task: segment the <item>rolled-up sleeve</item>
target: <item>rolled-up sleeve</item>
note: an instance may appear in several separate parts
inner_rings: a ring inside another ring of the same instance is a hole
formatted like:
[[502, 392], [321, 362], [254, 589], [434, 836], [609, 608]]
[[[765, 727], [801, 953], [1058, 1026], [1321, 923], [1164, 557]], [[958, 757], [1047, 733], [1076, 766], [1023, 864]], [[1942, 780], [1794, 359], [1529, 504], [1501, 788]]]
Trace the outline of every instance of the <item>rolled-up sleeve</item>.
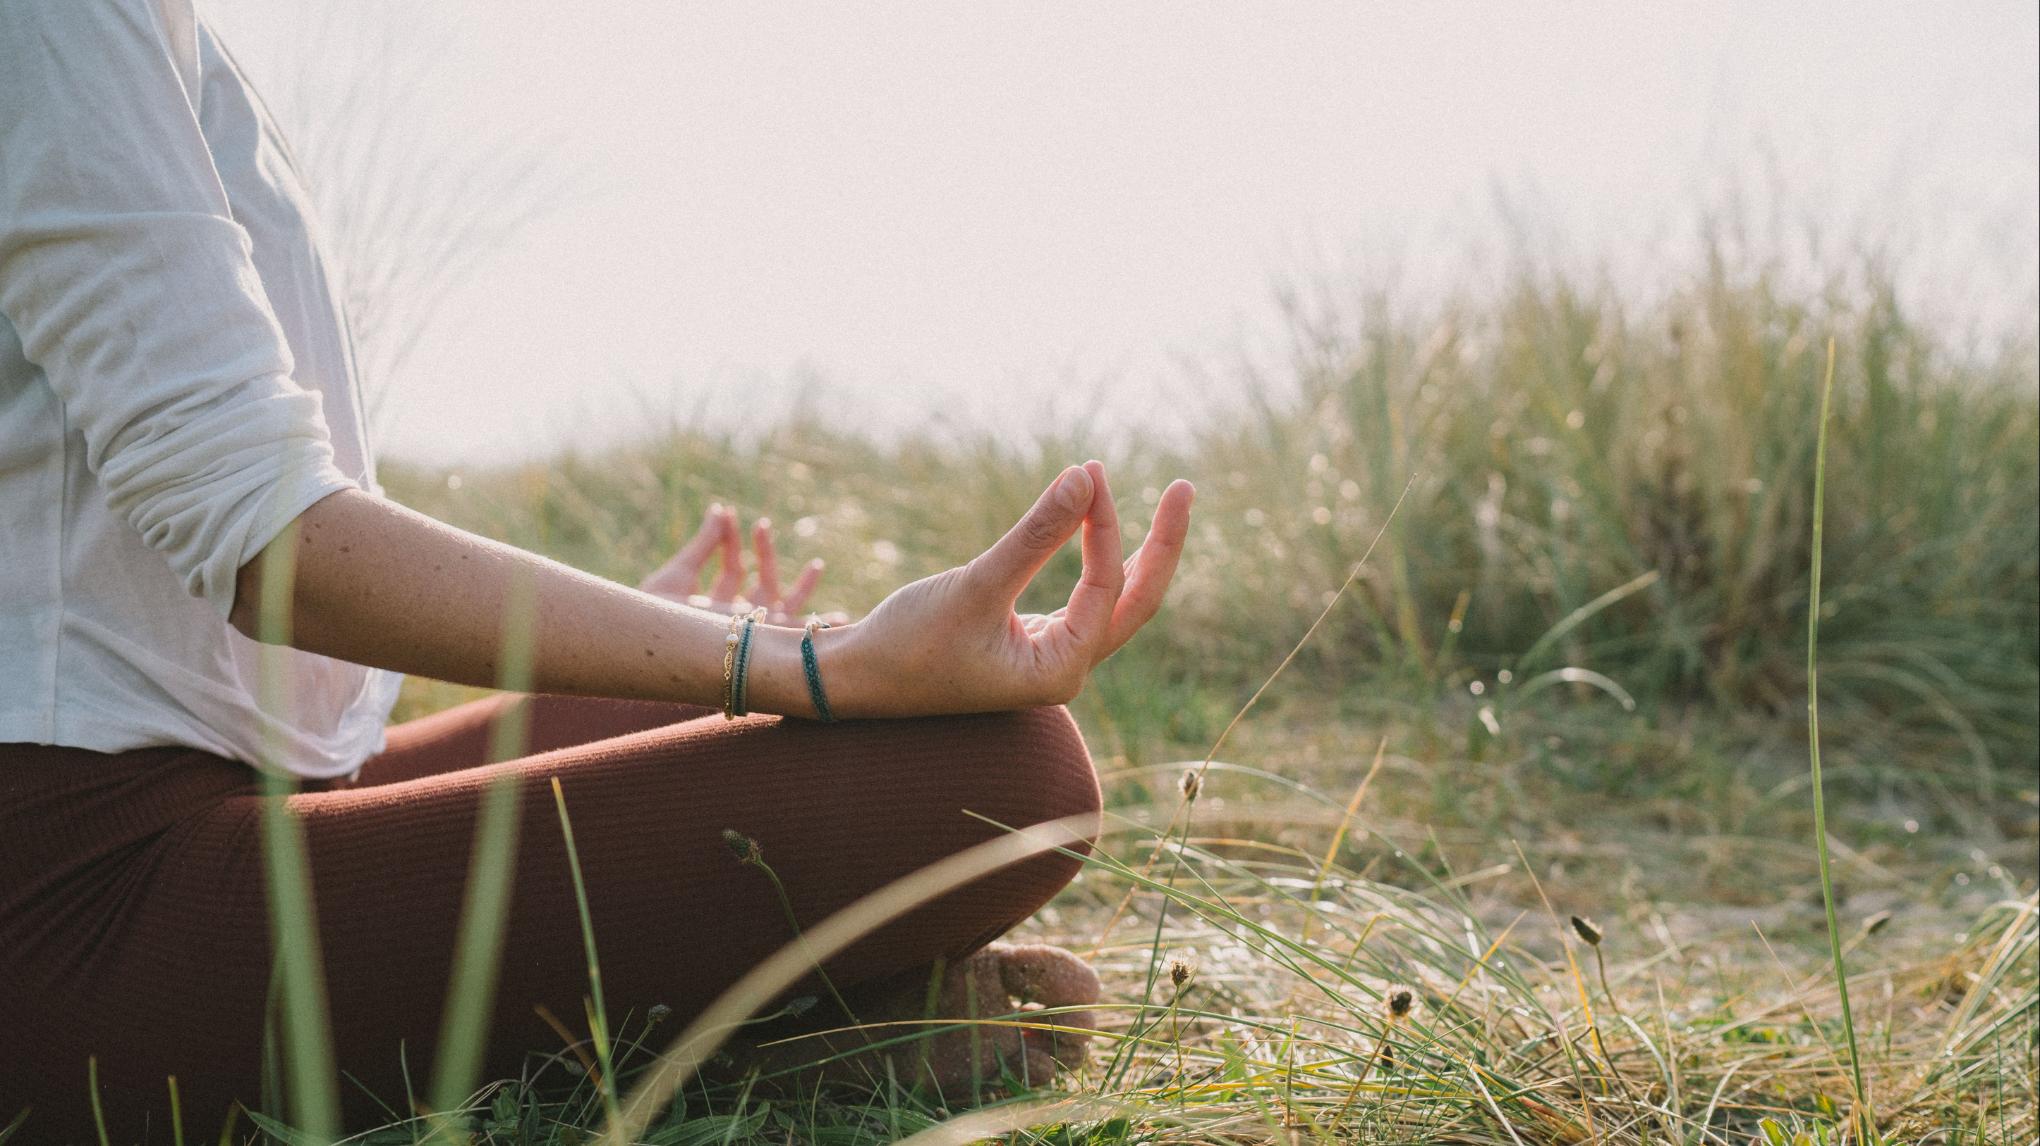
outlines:
[[237, 571], [304, 509], [353, 481], [335, 467], [319, 396], [293, 382], [291, 353], [252, 264], [248, 234], [234, 219], [199, 126], [197, 61], [190, 0], [0, 0], [0, 309], [59, 399], [68, 430], [83, 436], [87, 463], [111, 507], [164, 556], [188, 588], [225, 614], [232, 608]]

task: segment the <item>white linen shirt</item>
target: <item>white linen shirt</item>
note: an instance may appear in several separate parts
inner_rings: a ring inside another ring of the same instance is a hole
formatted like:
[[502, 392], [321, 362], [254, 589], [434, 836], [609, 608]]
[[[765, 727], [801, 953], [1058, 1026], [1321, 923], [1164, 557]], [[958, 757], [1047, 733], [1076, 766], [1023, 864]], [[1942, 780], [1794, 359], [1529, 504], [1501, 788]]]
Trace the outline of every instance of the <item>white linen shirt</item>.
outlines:
[[0, 739], [108, 751], [183, 745], [307, 778], [347, 775], [379, 749], [399, 676], [246, 639], [228, 624], [238, 570], [307, 506], [341, 488], [377, 489], [348, 330], [318, 246], [310, 206], [288, 151], [258, 98], [188, 0], [0, 0]]

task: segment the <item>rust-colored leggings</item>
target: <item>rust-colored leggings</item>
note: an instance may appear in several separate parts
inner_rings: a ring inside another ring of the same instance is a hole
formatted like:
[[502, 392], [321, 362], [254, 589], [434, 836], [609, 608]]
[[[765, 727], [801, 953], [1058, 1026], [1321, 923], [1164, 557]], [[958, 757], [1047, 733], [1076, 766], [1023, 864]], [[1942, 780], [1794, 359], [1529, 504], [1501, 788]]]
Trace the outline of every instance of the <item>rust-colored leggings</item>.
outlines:
[[[392, 728], [387, 749], [354, 780], [288, 796], [307, 836], [338, 1064], [388, 1105], [405, 1114], [403, 1062], [422, 1097], [434, 1058], [481, 792], [503, 769], [518, 773], [522, 796], [521, 836], [492, 1031], [491, 1077], [517, 1073], [524, 1052], [562, 1049], [537, 1006], [585, 1035], [586, 955], [550, 779], [561, 780], [586, 881], [611, 1025], [663, 1003], [683, 1019], [792, 937], [784, 909], [763, 871], [737, 862], [721, 835], [728, 828], [757, 839], [805, 928], [877, 886], [1000, 833], [973, 814], [1014, 827], [1098, 809], [1098, 782], [1078, 730], [1062, 708], [951, 718], [816, 723], [759, 716], [731, 723], [698, 707], [544, 697], [530, 699], [529, 757], [484, 767], [491, 723], [508, 701], [495, 697]], [[92, 1140], [86, 1060], [93, 1055], [113, 1142], [169, 1142], [167, 1076], [177, 1076], [189, 1140], [209, 1140], [233, 1101], [257, 1105], [270, 964], [258, 777], [245, 766], [188, 749], [148, 749], [110, 755], [46, 746], [0, 745], [0, 1127], [32, 1105], [22, 1142]], [[1049, 852], [992, 874], [871, 935], [826, 965], [838, 985], [879, 982], [973, 950], [1033, 913], [1074, 876], [1079, 861]], [[362, 1087], [342, 1082], [350, 1123], [377, 1116]]]

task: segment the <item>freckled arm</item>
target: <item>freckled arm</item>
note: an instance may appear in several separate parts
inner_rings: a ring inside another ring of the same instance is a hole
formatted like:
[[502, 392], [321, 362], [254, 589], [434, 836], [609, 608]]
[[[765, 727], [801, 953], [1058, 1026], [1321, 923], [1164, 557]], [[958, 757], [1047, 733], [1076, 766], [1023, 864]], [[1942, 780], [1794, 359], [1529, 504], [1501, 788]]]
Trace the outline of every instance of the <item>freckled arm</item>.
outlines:
[[[500, 681], [506, 616], [529, 616], [532, 687], [543, 692], [719, 705], [729, 619], [596, 578], [535, 555], [468, 534], [359, 490], [345, 489], [316, 500], [237, 574], [228, 618], [243, 634], [362, 664], [486, 687]], [[861, 620], [813, 634], [832, 713], [846, 718], [996, 711], [1068, 702], [1093, 666], [1130, 639], [1158, 610], [1187, 536], [1193, 487], [1180, 479], [1162, 493], [1146, 542], [1123, 562], [1116, 512], [1101, 461], [1068, 467], [1009, 531], [971, 562], [903, 586]], [[798, 628], [759, 624], [755, 630], [747, 677], [751, 711], [812, 716]], [[1013, 611], [1019, 595], [1059, 548], [1080, 533], [1084, 571], [1065, 608], [1023, 619]], [[279, 618], [265, 618], [264, 595], [274, 598]]]
[[[723, 657], [730, 618], [675, 603], [598, 578], [517, 548], [480, 538], [361, 491], [349, 489], [319, 499], [239, 573], [230, 621], [243, 634], [356, 663], [477, 686], [496, 686], [500, 680], [506, 614], [520, 593], [530, 604], [532, 684], [536, 691], [629, 699], [658, 699], [721, 707]], [[751, 711], [811, 716], [799, 649], [800, 630], [760, 625], [755, 633], [748, 677]], [[286, 569], [295, 560], [286, 628], [266, 631], [261, 614], [265, 571]]]

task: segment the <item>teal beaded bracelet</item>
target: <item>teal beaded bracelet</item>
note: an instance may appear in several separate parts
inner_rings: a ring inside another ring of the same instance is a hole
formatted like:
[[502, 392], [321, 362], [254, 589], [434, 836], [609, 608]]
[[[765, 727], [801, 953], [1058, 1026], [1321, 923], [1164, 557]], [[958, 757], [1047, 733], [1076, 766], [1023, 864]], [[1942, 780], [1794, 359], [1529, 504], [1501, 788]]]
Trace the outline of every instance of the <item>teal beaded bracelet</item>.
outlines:
[[762, 608], [746, 616], [736, 649], [731, 691], [730, 714], [736, 717], [747, 716], [748, 664], [752, 640], [757, 623], [764, 613]]
[[808, 622], [805, 628], [801, 646], [803, 666], [812, 704], [816, 711], [818, 720], [825, 723], [834, 721], [820, 675], [812, 636], [816, 630], [831, 627], [825, 622], [815, 619]]

